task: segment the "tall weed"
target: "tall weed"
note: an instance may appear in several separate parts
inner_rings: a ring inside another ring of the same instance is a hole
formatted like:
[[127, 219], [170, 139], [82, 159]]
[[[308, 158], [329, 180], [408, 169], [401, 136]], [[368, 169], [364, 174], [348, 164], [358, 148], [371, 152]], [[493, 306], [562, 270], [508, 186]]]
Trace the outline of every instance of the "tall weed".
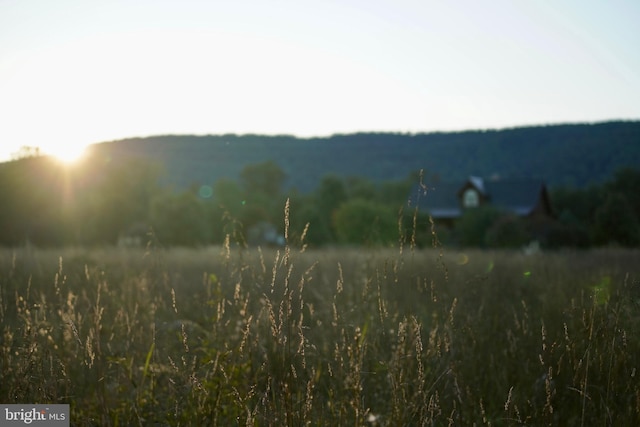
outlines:
[[439, 246], [433, 249], [338, 249], [313, 251], [301, 244], [275, 249], [249, 249], [229, 242], [221, 248], [112, 250], [4, 250], [0, 255], [0, 320], [2, 324], [0, 400], [6, 403], [71, 403], [73, 425], [468, 425], [632, 425], [640, 423], [640, 336], [640, 275], [637, 251], [612, 249], [583, 252], [555, 252], [526, 256], [518, 252], [449, 251]]

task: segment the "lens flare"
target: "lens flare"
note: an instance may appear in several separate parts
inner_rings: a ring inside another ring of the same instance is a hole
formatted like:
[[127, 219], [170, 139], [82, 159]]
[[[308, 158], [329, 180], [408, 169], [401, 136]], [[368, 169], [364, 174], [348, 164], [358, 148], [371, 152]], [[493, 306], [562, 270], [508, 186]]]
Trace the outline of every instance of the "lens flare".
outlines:
[[609, 300], [611, 291], [611, 277], [607, 276], [603, 276], [600, 282], [596, 285], [591, 288], [592, 289], [594, 302], [598, 305], [606, 304]]
[[199, 196], [204, 199], [212, 198], [213, 194], [213, 189], [211, 186], [207, 185], [202, 185], [198, 191]]
[[487, 267], [486, 272], [486, 273], [490, 273], [493, 269], [494, 267], [494, 262], [492, 261], [490, 261]]

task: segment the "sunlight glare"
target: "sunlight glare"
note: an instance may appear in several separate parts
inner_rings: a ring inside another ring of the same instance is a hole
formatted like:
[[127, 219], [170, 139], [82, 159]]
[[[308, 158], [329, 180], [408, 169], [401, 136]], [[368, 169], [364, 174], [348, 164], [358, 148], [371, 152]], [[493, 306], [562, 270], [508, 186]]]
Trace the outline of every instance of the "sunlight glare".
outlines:
[[82, 145], [60, 144], [60, 145], [49, 147], [45, 150], [48, 154], [54, 157], [60, 161], [66, 164], [72, 164], [76, 163], [81, 160], [84, 154], [86, 147]]

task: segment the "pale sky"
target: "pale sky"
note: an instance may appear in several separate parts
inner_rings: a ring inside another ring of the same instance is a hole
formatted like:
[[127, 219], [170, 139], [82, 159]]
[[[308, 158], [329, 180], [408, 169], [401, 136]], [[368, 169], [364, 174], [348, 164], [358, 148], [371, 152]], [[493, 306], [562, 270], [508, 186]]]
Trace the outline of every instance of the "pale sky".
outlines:
[[143, 0], [0, 0], [0, 160], [6, 160], [22, 146], [38, 146], [50, 154], [107, 140], [163, 134], [193, 134], [248, 133], [317, 136], [364, 131], [419, 132], [496, 128], [570, 122], [594, 122], [615, 119], [640, 119], [640, 1], [636, 0], [443, 0], [245, 1]]

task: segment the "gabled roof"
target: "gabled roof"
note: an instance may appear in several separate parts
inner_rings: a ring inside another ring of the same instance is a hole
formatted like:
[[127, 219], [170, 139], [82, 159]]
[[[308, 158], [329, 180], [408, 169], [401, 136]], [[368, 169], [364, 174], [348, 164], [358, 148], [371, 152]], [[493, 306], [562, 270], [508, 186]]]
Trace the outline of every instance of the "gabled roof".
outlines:
[[482, 195], [486, 194], [486, 188], [485, 190], [484, 180], [480, 177], [474, 176], [470, 176], [468, 182], [472, 184]]
[[464, 211], [459, 196], [462, 188], [470, 184], [481, 192], [488, 205], [523, 216], [529, 215], [535, 209], [542, 197], [546, 197], [546, 190], [544, 184], [537, 180], [507, 180], [485, 181], [477, 177], [472, 177], [468, 180], [456, 182], [440, 182], [417, 185], [413, 188], [410, 197], [410, 205], [417, 206], [420, 211], [428, 212], [434, 218], [458, 218]]

